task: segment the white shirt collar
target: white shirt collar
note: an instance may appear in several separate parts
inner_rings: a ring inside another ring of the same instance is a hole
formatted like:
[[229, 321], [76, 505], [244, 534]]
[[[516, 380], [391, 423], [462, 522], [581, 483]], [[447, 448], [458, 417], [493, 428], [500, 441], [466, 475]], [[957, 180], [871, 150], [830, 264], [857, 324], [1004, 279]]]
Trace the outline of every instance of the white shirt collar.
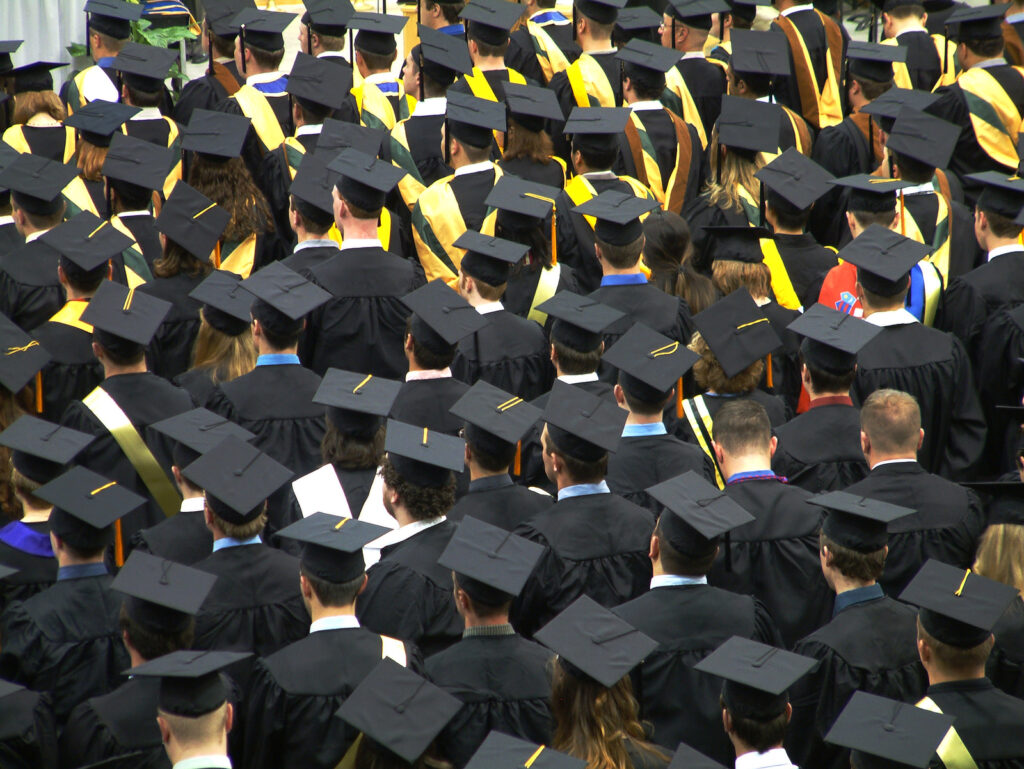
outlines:
[[557, 379], [568, 384], [576, 384], [586, 382], [598, 381], [598, 376], [596, 372], [591, 372], [591, 373], [575, 375], [562, 375], [557, 377]]
[[222, 769], [231, 769], [231, 761], [227, 756], [221, 755], [209, 755], [207, 756], [199, 756], [183, 760], [178, 762], [173, 765], [172, 769], [205, 769], [209, 768]]
[[934, 185], [930, 182], [926, 182], [921, 184], [903, 188], [899, 192], [900, 196], [904, 196], [928, 193], [935, 193]]
[[705, 54], [701, 51], [692, 51], [683, 53], [680, 57], [680, 60], [700, 59], [704, 59], [706, 58]]
[[383, 248], [381, 241], [377, 238], [367, 238], [363, 239], [357, 238], [350, 238], [344, 240], [340, 247], [341, 251], [359, 248]]
[[652, 100], [645, 100], [632, 103], [628, 106], [634, 111], [643, 111], [664, 109], [664, 105], [660, 101]]
[[504, 309], [502, 304], [499, 300], [495, 302], [488, 302], [474, 307], [479, 314], [483, 315], [499, 311]]
[[878, 467], [889, 464], [904, 463], [915, 463], [918, 461], [913, 458], [903, 458], [899, 459], [895, 459], [880, 461], [870, 467], [872, 470]]
[[1018, 22], [1024, 21], [1024, 12], [1019, 13], [1009, 14], [1005, 17], [1005, 21], [1010, 24], [1020, 23]]
[[813, 4], [802, 4], [790, 8], [780, 12], [780, 15], [787, 16], [799, 12], [813, 10], [814, 8]]
[[316, 58], [338, 58], [347, 61], [347, 57], [343, 53], [339, 51], [325, 51], [316, 55]]
[[784, 748], [776, 748], [760, 753], [755, 751], [738, 756], [735, 761], [735, 769], [797, 769], [788, 756]]
[[117, 217], [121, 219], [128, 217], [132, 217], [146, 215], [151, 215], [151, 212], [148, 210], [136, 210], [134, 211], [126, 211], [118, 213]]
[[374, 73], [369, 75], [364, 78], [364, 82], [373, 84], [398, 82], [390, 72], [380, 72], [378, 73]]
[[319, 619], [311, 623], [310, 630], [310, 634], [320, 631], [343, 629], [360, 628], [360, 623], [355, 615], [338, 615]]
[[408, 371], [405, 377], [405, 382], [434, 380], [438, 379], [451, 378], [452, 374], [450, 367], [440, 370], [430, 370]]
[[293, 254], [305, 249], [315, 247], [319, 248], [324, 247], [329, 248], [333, 247], [338, 248], [337, 242], [329, 238], [325, 238], [323, 239], [311, 239], [299, 242], [296, 245], [293, 249]]
[[366, 546], [367, 549], [378, 550], [400, 543], [427, 529], [445, 522], [446, 516], [406, 524], [383, 535]]
[[917, 318], [903, 307], [898, 309], [890, 311], [876, 312], [864, 319], [876, 326], [885, 327], [915, 323], [919, 322]]
[[603, 180], [618, 179], [618, 176], [611, 170], [605, 170], [603, 171], [595, 171], [582, 174], [583, 177], [589, 180]]
[[980, 68], [988, 68], [1007, 65], [1007, 60], [1003, 57], [996, 57], [991, 59], [987, 59], [976, 64], [973, 66]]
[[140, 108], [140, 112], [130, 118], [131, 121], [144, 120], [158, 120], [163, 119], [163, 115], [160, 111], [158, 107], [146, 107]]
[[180, 508], [180, 512], [198, 512], [204, 510], [205, 504], [205, 500], [203, 496], [183, 499]]
[[901, 32], [896, 33], [895, 38], [899, 38], [901, 36], [905, 34], [921, 32], [927, 33], [927, 29], [923, 26], [916, 26], [914, 27], [909, 27], [900, 31]]
[[0, 216], [0, 226], [2, 226], [13, 223], [13, 216]]
[[707, 585], [707, 576], [693, 577], [678, 575], [665, 574], [652, 577], [650, 585], [651, 590], [661, 587], [681, 586], [690, 585]]
[[417, 103], [411, 116], [412, 117], [441, 116], [445, 115], [447, 101], [446, 97], [431, 97]]
[[323, 124], [307, 124], [297, 128], [295, 132], [295, 136], [314, 135], [319, 135], [323, 129]]
[[477, 163], [473, 163], [459, 168], [454, 171], [454, 176], [458, 176], [481, 172], [488, 171], [492, 171], [494, 167], [492, 161], [488, 160]]
[[261, 73], [251, 75], [246, 78], [246, 83], [251, 85], [254, 84], [262, 84], [274, 82], [284, 77], [286, 73], [279, 71], [275, 71], [271, 72]]
[[990, 261], [997, 257], [1007, 253], [1016, 252], [1020, 252], [1024, 249], [1021, 245], [1016, 243], [1011, 245], [1000, 246], [990, 250], [987, 256], [987, 261]]
[[32, 242], [36, 240], [50, 230], [40, 230], [42, 231], [37, 231], [25, 237], [25, 243], [27, 244]]

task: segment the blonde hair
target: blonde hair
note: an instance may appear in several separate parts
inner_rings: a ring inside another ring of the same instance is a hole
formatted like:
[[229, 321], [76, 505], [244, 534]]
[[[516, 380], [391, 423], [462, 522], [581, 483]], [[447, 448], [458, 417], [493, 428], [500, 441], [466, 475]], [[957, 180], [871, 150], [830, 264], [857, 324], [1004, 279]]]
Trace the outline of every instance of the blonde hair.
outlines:
[[108, 148], [95, 145], [84, 139], [80, 139], [77, 146], [77, 166], [83, 179], [96, 182], [103, 181], [102, 168], [108, 152]]
[[200, 311], [201, 321], [194, 347], [192, 369], [209, 369], [214, 384], [231, 381], [255, 369], [257, 355], [254, 341], [248, 329], [238, 336], [230, 336], [212, 327], [206, 320], [204, 313]]
[[973, 570], [981, 575], [1016, 588], [1024, 598], [1024, 525], [1005, 523], [989, 525], [981, 537]]
[[744, 213], [739, 193], [739, 186], [743, 187], [756, 199], [760, 194], [759, 182], [753, 174], [765, 164], [762, 156], [759, 152], [752, 161], [733, 151], [726, 151], [723, 161], [719, 147], [717, 126], [713, 131], [708, 152], [710, 164], [709, 180], [705, 187], [705, 191], [711, 204], [727, 210], [733, 210], [739, 213]]
[[702, 357], [693, 365], [693, 371], [696, 382], [701, 389], [721, 394], [738, 394], [752, 392], [757, 386], [764, 372], [765, 363], [763, 359], [759, 359], [732, 378], [728, 378], [714, 354], [700, 333], [695, 331], [688, 348]]
[[44, 113], [48, 115], [53, 119], [62, 122], [66, 117], [65, 109], [58, 95], [53, 90], [47, 91], [28, 91], [14, 94], [14, 103], [13, 124], [24, 124], [37, 114]]
[[770, 289], [771, 275], [768, 266], [762, 262], [758, 263], [750, 263], [725, 259], [716, 259], [712, 265], [712, 276], [715, 287], [725, 296], [743, 288], [747, 289], [753, 298], [758, 299], [770, 296]]

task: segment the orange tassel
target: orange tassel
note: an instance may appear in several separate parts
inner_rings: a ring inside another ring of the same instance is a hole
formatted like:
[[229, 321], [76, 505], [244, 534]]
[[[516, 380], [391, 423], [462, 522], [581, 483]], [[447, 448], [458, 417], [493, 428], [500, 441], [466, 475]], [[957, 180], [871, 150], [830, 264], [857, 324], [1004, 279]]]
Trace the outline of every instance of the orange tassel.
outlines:
[[221, 245], [219, 241], [215, 245], [213, 256], [214, 265], [216, 269], [220, 269], [221, 263]]
[[683, 405], [684, 401], [683, 394], [683, 379], [679, 377], [676, 387], [676, 415], [678, 419], [682, 419], [684, 415], [684, 410]]
[[521, 441], [517, 442], [516, 452], [513, 465], [513, 474], [517, 476], [521, 476]]
[[766, 383], [769, 388], [773, 389], [773, 382], [772, 361], [772, 357], [770, 352], [766, 357]]
[[555, 210], [552, 207], [551, 220], [551, 265], [554, 266], [558, 264], [557, 255]]
[[905, 212], [905, 208], [904, 199], [902, 194], [900, 194], [900, 234], [904, 237], [906, 237]]
[[122, 567], [124, 563], [124, 549], [122, 523], [119, 518], [115, 523], [115, 563], [118, 568]]
[[38, 414], [42, 414], [44, 406], [43, 399], [43, 390], [42, 373], [40, 371], [36, 373], [35, 380], [35, 406]]

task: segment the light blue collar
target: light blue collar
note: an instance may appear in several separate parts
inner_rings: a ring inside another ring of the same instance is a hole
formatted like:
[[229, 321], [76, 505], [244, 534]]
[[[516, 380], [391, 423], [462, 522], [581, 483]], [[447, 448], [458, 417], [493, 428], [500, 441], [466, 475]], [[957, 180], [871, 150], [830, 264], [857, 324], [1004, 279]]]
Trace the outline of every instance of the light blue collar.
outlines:
[[652, 577], [650, 587], [652, 590], [656, 588], [663, 587], [698, 585], [707, 585], [707, 576], [694, 577], [681, 575], [667, 574]]
[[663, 422], [657, 422], [646, 424], [627, 424], [623, 427], [622, 438], [631, 437], [637, 437], [667, 435], [667, 430]]
[[985, 60], [973, 66], [980, 68], [990, 68], [1000, 66], [1004, 66], [1008, 64], [1007, 59], [1001, 57]]
[[601, 282], [601, 286], [638, 285], [648, 283], [647, 277], [642, 273], [631, 273], [629, 274], [616, 274], [603, 276]]
[[602, 481], [594, 484], [578, 484], [564, 488], [558, 491], [557, 498], [558, 501], [573, 497], [597, 494], [605, 494], [610, 493], [610, 489], [606, 481]]
[[105, 564], [101, 562], [65, 566], [58, 568], [57, 581], [61, 581], [92, 577], [101, 576], [108, 574], [108, 572]]
[[261, 536], [257, 535], [245, 540], [241, 540], [229, 537], [222, 538], [214, 541], [213, 546], [213, 552], [228, 548], [260, 544], [262, 543]]
[[289, 365], [296, 365], [300, 364], [299, 357], [295, 354], [275, 353], [277, 354], [267, 354], [259, 355], [257, 359], [256, 366]]
[[114, 57], [108, 57], [102, 57], [96, 61], [96, 66], [103, 68], [111, 68], [114, 62]]
[[465, 31], [464, 25], [462, 23], [458, 23], [438, 28], [438, 31], [445, 34], [455, 36], [460, 36], [464, 35]]
[[1005, 17], [1005, 21], [1010, 24], [1015, 24], [1024, 21], [1024, 13], [1013, 13], [1015, 14], [1010, 14]]
[[293, 253], [309, 248], [321, 248], [325, 247], [338, 249], [338, 244], [333, 240], [328, 238], [326, 239], [310, 239], [299, 243], [293, 248]]

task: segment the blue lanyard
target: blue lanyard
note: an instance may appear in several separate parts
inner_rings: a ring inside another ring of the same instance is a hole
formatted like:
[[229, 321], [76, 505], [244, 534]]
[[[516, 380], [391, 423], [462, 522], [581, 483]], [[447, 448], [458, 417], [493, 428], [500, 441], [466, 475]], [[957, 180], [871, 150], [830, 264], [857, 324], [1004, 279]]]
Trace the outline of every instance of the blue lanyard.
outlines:
[[785, 477], [777, 476], [772, 470], [761, 470], [757, 471], [749, 471], [732, 474], [726, 481], [727, 485], [753, 480], [762, 479], [766, 479], [777, 480], [784, 483], [788, 481]]

